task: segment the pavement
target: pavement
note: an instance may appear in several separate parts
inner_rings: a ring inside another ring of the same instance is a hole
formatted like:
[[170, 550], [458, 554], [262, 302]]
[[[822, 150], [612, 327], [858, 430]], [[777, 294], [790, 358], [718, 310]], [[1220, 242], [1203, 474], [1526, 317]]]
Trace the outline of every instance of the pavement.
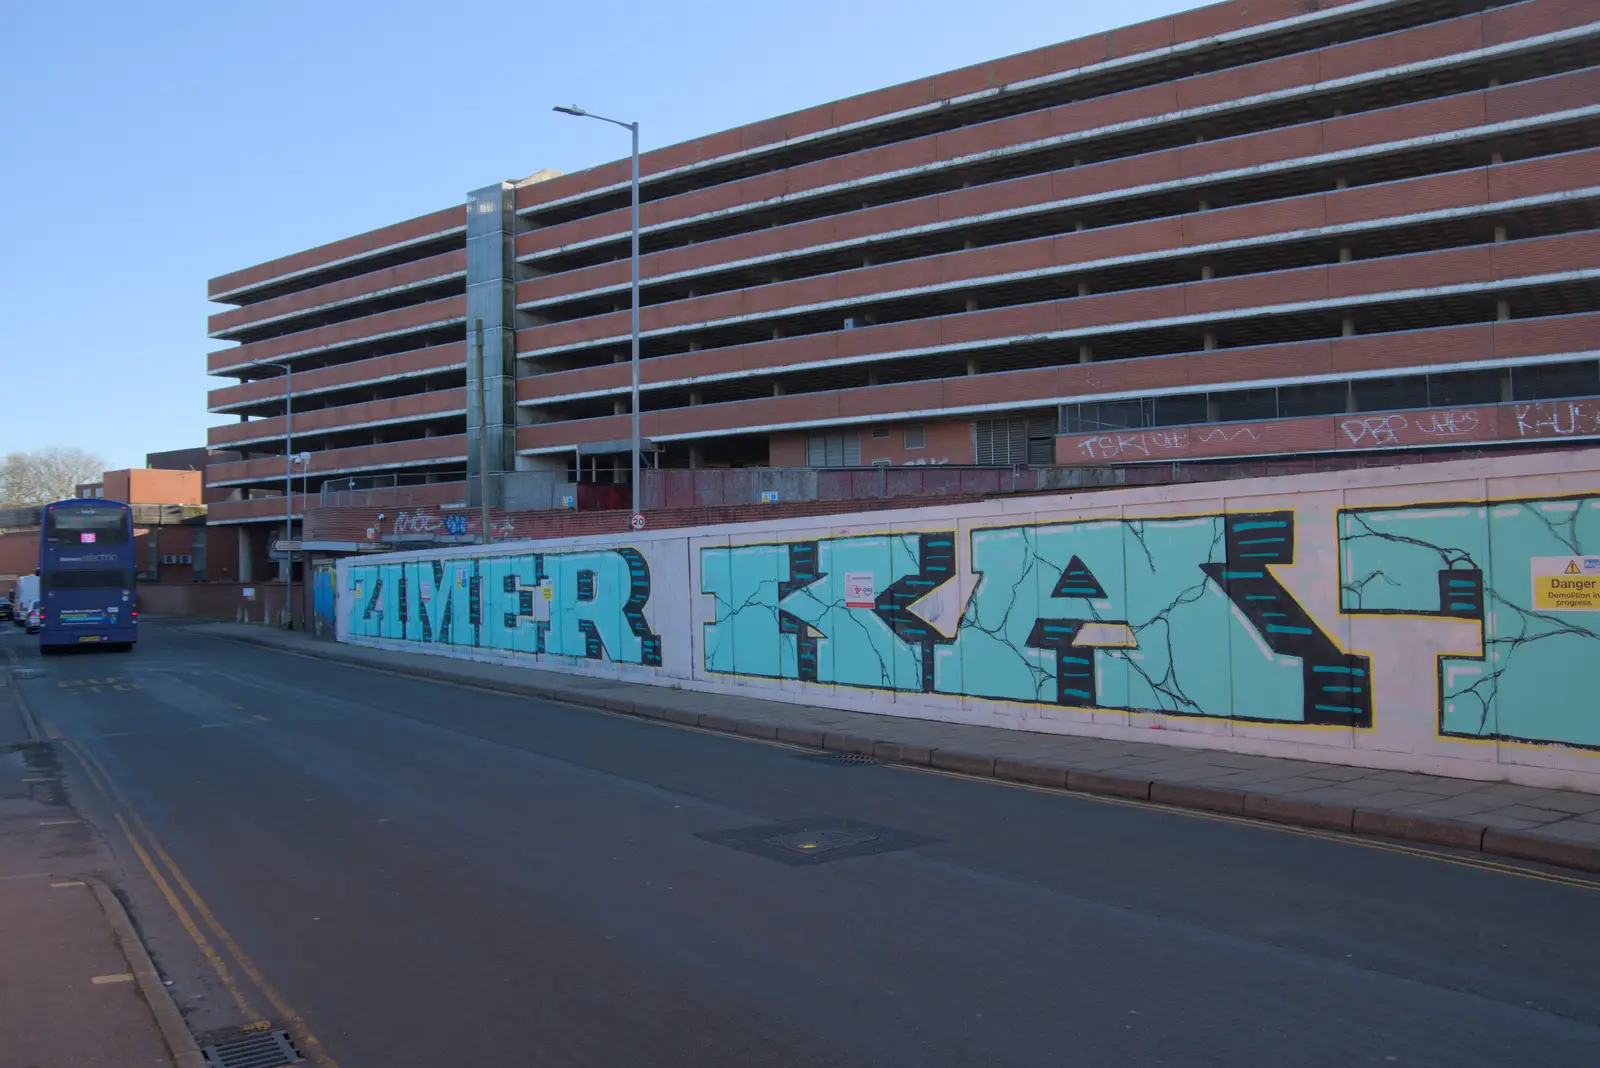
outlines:
[[330, 643], [305, 634], [261, 626], [198, 623], [198, 632], [425, 678], [447, 680], [728, 732], [930, 766], [954, 772], [1236, 814], [1297, 825], [1417, 841], [1600, 872], [1600, 794], [1208, 750], [1184, 746], [1035, 733], [890, 716], [591, 678], [539, 669]]
[[19, 711], [12, 675], [0, 673], [0, 1007], [0, 1068], [70, 1065], [76, 1068], [170, 1068], [175, 1063], [148, 994], [176, 1017], [155, 973], [136, 974], [150, 966], [121, 906], [102, 880], [116, 877], [116, 864], [102, 842], [73, 806], [63, 781], [58, 759], [49, 746], [35, 743]]
[[[286, 1031], [317, 1068], [513, 1064], [674, 1068], [939, 1068], [978, 1065], [1480, 1066], [1589, 1064], [1600, 1045], [1600, 879], [1532, 862], [956, 773], [927, 764], [842, 762], [837, 752], [520, 694], [344, 663], [155, 622], [129, 655], [96, 650], [44, 660], [19, 642], [14, 677], [79, 810], [113, 854], [119, 889], [191, 1030], [203, 1035], [261, 1020]], [[697, 716], [719, 715], [703, 694]]]

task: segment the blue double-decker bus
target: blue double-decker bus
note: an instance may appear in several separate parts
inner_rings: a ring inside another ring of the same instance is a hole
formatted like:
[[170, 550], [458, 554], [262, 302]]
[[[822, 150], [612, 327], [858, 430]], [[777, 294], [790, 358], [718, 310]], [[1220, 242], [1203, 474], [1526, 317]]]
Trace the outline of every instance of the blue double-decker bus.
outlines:
[[124, 503], [99, 499], [69, 499], [45, 506], [41, 519], [39, 590], [41, 651], [50, 652], [68, 646], [98, 646], [128, 651], [137, 640], [137, 610], [132, 509]]

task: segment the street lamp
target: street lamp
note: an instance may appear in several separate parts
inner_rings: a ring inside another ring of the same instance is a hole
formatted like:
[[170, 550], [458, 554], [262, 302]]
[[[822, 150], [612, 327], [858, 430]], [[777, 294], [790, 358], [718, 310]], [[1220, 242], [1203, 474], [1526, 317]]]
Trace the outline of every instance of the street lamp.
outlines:
[[641, 512], [640, 431], [640, 306], [639, 283], [640, 276], [639, 169], [639, 123], [622, 121], [594, 114], [574, 105], [553, 107], [554, 111], [572, 116], [592, 118], [628, 129], [632, 137], [631, 219], [631, 443], [632, 513]]
[[[302, 506], [304, 510], [309, 496], [309, 467], [312, 457], [311, 452], [303, 451], [297, 454], [291, 454], [291, 467], [296, 464], [302, 466]], [[293, 630], [294, 618], [293, 551], [291, 546], [285, 545], [288, 573], [286, 592], [286, 604], [288, 605], [290, 629]], [[308, 578], [304, 570], [308, 559], [303, 549], [301, 556], [303, 565], [302, 578], [302, 590]], [[303, 515], [302, 524], [302, 542], [304, 542], [306, 523]]]

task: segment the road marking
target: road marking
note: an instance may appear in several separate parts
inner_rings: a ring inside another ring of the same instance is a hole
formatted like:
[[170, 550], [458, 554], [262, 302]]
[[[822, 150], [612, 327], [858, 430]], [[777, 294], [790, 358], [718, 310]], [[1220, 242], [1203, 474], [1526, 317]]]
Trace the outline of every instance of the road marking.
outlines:
[[[67, 745], [86, 769], [92, 764], [104, 777], [106, 786], [128, 813], [156, 856], [171, 874], [193, 907], [241, 969], [272, 1005], [279, 1017], [293, 1025], [302, 1047], [320, 1068], [338, 1068], [337, 1062], [326, 1051], [319, 1039], [296, 1010], [291, 1007], [242, 950], [136, 810], [126, 799], [108, 772], [92, 752], [69, 741]], [[113, 813], [138, 854], [143, 852], [133, 832], [119, 812]], [[142, 855], [148, 869], [164, 884], [154, 866]], [[258, 1013], [241, 1005], [243, 1015], [259, 1018]], [[182, 904], [169, 897], [175, 909], [182, 909]], [[198, 940], [204, 939], [197, 929], [190, 934]]]
[[121, 677], [109, 677], [102, 679], [98, 678], [66, 679], [57, 680], [56, 684], [58, 688], [66, 690], [71, 696], [87, 692], [98, 694], [110, 691], [133, 691], [143, 689], [141, 684], [127, 681]]
[[59, 781], [54, 777], [34, 777], [30, 778], [23, 778], [20, 782], [27, 783], [37, 783], [54, 782]]
[[[1294, 834], [1368, 849], [1388, 851], [1465, 867], [1600, 892], [1600, 881], [1593, 881], [1487, 859], [1480, 860], [1467, 855], [1459, 856], [1372, 837], [1344, 834], [1137, 800], [1033, 785], [1004, 779], [970, 776], [925, 766], [884, 762], [884, 767], [1024, 790], [1053, 796], [1169, 813], [1190, 818], [1237, 824], [1267, 831]], [[537, 698], [542, 701], [601, 715], [796, 752], [816, 753], [816, 748], [609, 710], [551, 698]], [[374, 665], [337, 661], [281, 647], [242, 642], [219, 635], [203, 635], [214, 640], [349, 667], [403, 679], [515, 699], [519, 696], [485, 686], [434, 678], [424, 678]], [[390, 714], [407, 715], [390, 709]]]
[[173, 910], [181, 925], [195, 943], [229, 993], [242, 1016], [255, 1017], [259, 1015], [237, 985], [226, 964], [203, 934], [166, 879], [156, 867], [145, 848], [124, 819], [106, 786], [101, 783], [83, 749], [69, 740], [65, 746], [79, 761], [91, 783], [108, 806], [139, 860]]
[[81, 823], [82, 821], [78, 819], [61, 819], [57, 820], [43, 820], [39, 821], [39, 826], [61, 826]]
[[50, 887], [55, 888], [77, 887], [87, 885], [84, 881], [76, 880], [67, 880], [50, 883]]
[[91, 981], [96, 985], [103, 985], [133, 981], [134, 977], [131, 973], [118, 973], [98, 976], [93, 977]]

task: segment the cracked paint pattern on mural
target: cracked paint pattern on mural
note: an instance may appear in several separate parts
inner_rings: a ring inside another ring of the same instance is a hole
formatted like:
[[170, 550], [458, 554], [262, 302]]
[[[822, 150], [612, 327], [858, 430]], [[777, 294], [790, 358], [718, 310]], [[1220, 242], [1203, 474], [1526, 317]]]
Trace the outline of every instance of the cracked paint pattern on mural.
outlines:
[[1470, 504], [1417, 505], [1341, 511], [1339, 520], [1341, 611], [1351, 616], [1403, 616], [1462, 620], [1477, 624], [1474, 648], [1438, 652], [1435, 663], [1439, 732], [1445, 736], [1600, 747], [1600, 716], [1593, 699], [1600, 686], [1600, 635], [1594, 615], [1534, 609], [1530, 558], [1593, 555], [1600, 549], [1600, 498], [1587, 496]]
[[[1370, 667], [1365, 657], [1346, 654], [1292, 597], [1271, 569], [1294, 565], [1295, 517], [1290, 510], [1158, 520], [1099, 520], [975, 529], [968, 545], [974, 581], [958, 613], [945, 607], [957, 582], [956, 533], [948, 531], [885, 534], [701, 549], [701, 592], [714, 599], [714, 614], [703, 630], [703, 668], [710, 673], [798, 680], [863, 688], [1266, 722], [1371, 726]], [[875, 576], [876, 599], [870, 608], [846, 606], [845, 575], [865, 572]]]

